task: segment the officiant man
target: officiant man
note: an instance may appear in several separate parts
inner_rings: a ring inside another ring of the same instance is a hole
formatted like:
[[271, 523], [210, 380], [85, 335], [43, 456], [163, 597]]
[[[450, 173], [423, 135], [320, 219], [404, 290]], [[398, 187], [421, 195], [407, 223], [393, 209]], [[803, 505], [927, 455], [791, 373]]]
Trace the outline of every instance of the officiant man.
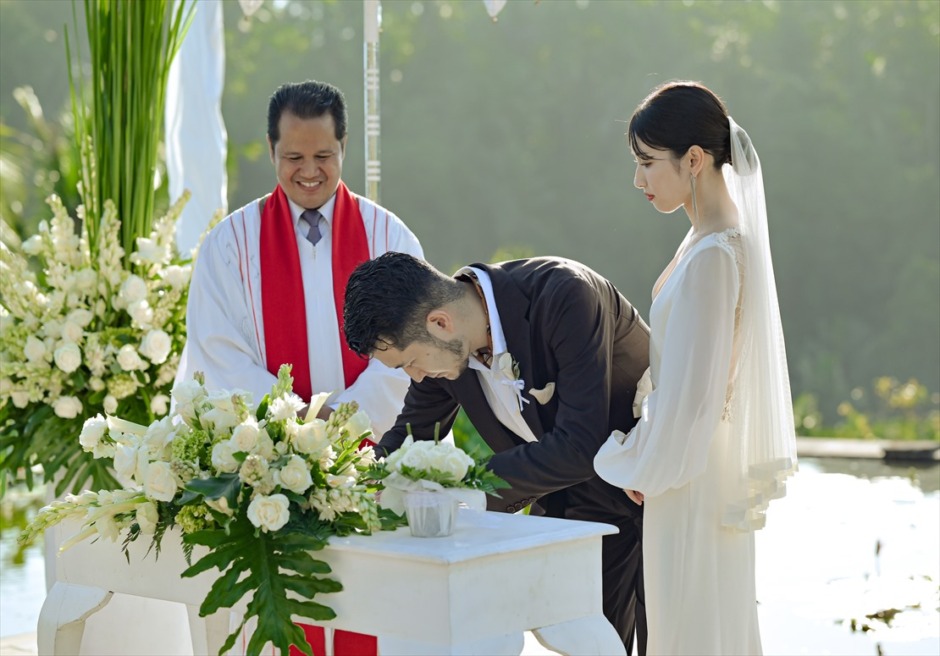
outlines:
[[[257, 403], [272, 389], [280, 364], [291, 363], [295, 391], [308, 403], [313, 393], [336, 392], [320, 415], [324, 418], [341, 402], [354, 400], [370, 415], [376, 436], [390, 428], [401, 409], [409, 377], [378, 362], [366, 362], [347, 347], [342, 330], [343, 296], [347, 279], [358, 264], [392, 250], [423, 258], [422, 248], [413, 233], [393, 213], [350, 191], [341, 179], [347, 136], [347, 107], [341, 90], [318, 80], [280, 86], [270, 98], [267, 119], [267, 140], [278, 183], [272, 192], [231, 213], [207, 235], [196, 260], [187, 307], [187, 338], [176, 381], [191, 380], [195, 372], [203, 372], [208, 389], [247, 389]], [[375, 652], [375, 640], [337, 631], [333, 654], [337, 656], [362, 656]], [[318, 656], [324, 654], [323, 635], [312, 630], [307, 633]]]
[[512, 487], [488, 498], [488, 510], [515, 513], [531, 504], [533, 514], [614, 524], [621, 532], [602, 538], [603, 613], [620, 634], [629, 655], [636, 630], [640, 655], [645, 653], [646, 637], [642, 584], [641, 543], [642, 508], [631, 502], [623, 490], [609, 485], [594, 474], [593, 457], [614, 428], [627, 432], [635, 423], [631, 406], [638, 383], [649, 364], [649, 327], [614, 285], [584, 265], [570, 260], [545, 257], [463, 267], [452, 278], [408, 254], [388, 253], [359, 266], [350, 277], [345, 299], [344, 328], [349, 348], [393, 368], [404, 370], [412, 379], [401, 415], [376, 447], [379, 454], [397, 450], [410, 430], [415, 439], [432, 439], [439, 423], [439, 434], [448, 433], [461, 407], [494, 453], [488, 466]]

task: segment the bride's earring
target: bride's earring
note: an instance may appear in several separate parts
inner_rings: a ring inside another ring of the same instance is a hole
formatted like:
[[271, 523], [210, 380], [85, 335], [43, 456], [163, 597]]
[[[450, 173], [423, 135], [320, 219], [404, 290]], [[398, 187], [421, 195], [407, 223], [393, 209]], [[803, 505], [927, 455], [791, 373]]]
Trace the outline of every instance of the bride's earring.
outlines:
[[699, 217], [697, 209], [696, 188], [696, 179], [694, 175], [690, 174], [691, 189], [692, 197], [694, 217], [697, 221]]

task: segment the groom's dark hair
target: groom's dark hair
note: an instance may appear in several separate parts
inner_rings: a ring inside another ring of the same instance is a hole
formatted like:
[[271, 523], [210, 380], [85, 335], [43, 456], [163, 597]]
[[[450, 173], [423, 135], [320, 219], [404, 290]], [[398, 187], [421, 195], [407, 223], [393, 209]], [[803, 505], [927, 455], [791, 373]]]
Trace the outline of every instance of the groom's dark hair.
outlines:
[[432, 311], [459, 299], [464, 294], [464, 285], [439, 271], [424, 261], [404, 253], [388, 252], [357, 267], [350, 277], [346, 288], [343, 319], [346, 341], [350, 348], [359, 355], [370, 355], [373, 351], [392, 347], [402, 351], [414, 342], [436, 342], [427, 330], [426, 318]]

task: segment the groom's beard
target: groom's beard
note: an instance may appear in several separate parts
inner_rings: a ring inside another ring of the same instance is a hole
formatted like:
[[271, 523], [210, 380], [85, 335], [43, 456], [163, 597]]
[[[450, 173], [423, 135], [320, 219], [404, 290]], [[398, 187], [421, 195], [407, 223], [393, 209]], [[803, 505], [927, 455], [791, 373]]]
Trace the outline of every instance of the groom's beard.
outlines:
[[459, 338], [455, 338], [451, 340], [443, 340], [435, 336], [431, 335], [433, 345], [454, 356], [455, 364], [453, 376], [448, 375], [447, 378], [455, 380], [464, 374], [469, 365], [470, 352], [469, 347], [464, 341]]

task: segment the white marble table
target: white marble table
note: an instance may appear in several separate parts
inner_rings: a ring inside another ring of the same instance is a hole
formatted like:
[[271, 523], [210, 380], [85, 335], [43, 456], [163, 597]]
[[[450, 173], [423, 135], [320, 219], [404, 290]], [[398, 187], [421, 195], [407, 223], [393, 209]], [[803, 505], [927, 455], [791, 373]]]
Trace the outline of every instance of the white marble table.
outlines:
[[[444, 538], [412, 538], [407, 528], [365, 536], [336, 537], [317, 557], [329, 562], [344, 588], [341, 592], [316, 597], [336, 611], [338, 617], [323, 626], [378, 635], [381, 656], [518, 655], [523, 649], [523, 632], [530, 629], [544, 646], [564, 654], [618, 656], [626, 653], [617, 633], [601, 612], [601, 536], [617, 532], [615, 527], [604, 524], [461, 510], [454, 535]], [[126, 565], [118, 543], [82, 543], [63, 553], [57, 560], [57, 580], [43, 605], [38, 628], [39, 654], [80, 654], [85, 620], [106, 605], [115, 592], [185, 603], [189, 612], [194, 654], [215, 654], [229, 632], [229, 614], [226, 610], [206, 619], [198, 618], [198, 607], [218, 573], [214, 570], [188, 580], [178, 576], [186, 566], [175, 535], [167, 534], [159, 560], [144, 555], [149, 543], [141, 539], [131, 547], [131, 566]], [[75, 524], [65, 526], [66, 532], [78, 528]]]

